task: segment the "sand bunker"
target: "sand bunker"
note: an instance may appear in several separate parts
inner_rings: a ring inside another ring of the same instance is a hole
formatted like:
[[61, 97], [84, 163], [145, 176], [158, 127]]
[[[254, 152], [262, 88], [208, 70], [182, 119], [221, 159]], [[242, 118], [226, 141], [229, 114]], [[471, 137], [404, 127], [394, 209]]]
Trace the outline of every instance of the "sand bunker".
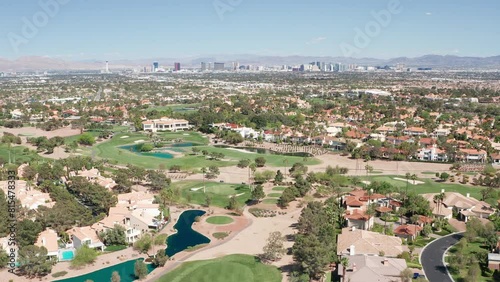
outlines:
[[237, 151], [243, 153], [251, 154], [253, 153], [246, 150], [234, 148], [228, 148], [226, 149]]
[[130, 137], [128, 136], [124, 136], [120, 137], [121, 139], [128, 138]]
[[142, 140], [137, 140], [133, 142], [135, 143], [141, 143], [146, 141], [144, 140], [140, 139]]
[[192, 188], [189, 190], [193, 191], [197, 191], [203, 189], [203, 187], [198, 187], [200, 188]]
[[401, 178], [395, 178], [393, 179], [403, 181], [407, 182], [406, 181], [411, 184], [416, 185], [420, 184], [424, 184], [424, 182], [416, 180], [409, 180]]
[[229, 195], [228, 198], [230, 198], [234, 196], [234, 197], [238, 197], [245, 194], [246, 193], [242, 193], [234, 195]]

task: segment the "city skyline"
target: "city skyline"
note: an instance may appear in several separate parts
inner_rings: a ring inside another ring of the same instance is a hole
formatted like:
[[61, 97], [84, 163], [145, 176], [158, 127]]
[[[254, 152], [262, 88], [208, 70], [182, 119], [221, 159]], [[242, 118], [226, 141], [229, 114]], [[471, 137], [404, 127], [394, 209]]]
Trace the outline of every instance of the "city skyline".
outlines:
[[391, 0], [387, 1], [362, 1], [346, 2], [318, 1], [310, 2], [290, 1], [285, 4], [275, 1], [231, 1], [223, 0], [199, 1], [195, 6], [192, 1], [150, 1], [147, 5], [130, 1], [121, 1], [119, 6], [113, 3], [91, 0], [84, 2], [65, 0], [43, 0], [30, 3], [4, 2], [0, 4], [0, 10], [10, 12], [0, 18], [0, 58], [11, 59], [28, 56], [44, 56], [74, 61], [83, 60], [103, 60], [200, 57], [216, 54], [248, 54], [264, 56], [331, 56], [361, 58], [365, 57], [385, 59], [403, 56], [414, 57], [429, 54], [485, 57], [499, 55], [495, 47], [500, 43], [499, 31], [485, 31], [490, 26], [498, 26], [499, 22], [495, 14], [500, 5], [497, 1], [482, 1], [480, 5], [465, 1], [444, 2]]

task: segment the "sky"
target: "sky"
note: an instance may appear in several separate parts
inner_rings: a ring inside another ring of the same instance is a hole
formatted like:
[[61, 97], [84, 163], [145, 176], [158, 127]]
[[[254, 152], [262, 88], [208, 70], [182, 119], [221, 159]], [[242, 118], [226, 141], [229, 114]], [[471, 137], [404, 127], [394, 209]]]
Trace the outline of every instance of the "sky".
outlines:
[[244, 54], [280, 56], [333, 56], [391, 58], [402, 56], [413, 57], [429, 54], [485, 57], [500, 55], [500, 16], [500, 1], [495, 0], [258, 0], [37, 0], [0, 0], [0, 58], [14, 59], [26, 56], [46, 56], [68, 60], [172, 58], [179, 58]]

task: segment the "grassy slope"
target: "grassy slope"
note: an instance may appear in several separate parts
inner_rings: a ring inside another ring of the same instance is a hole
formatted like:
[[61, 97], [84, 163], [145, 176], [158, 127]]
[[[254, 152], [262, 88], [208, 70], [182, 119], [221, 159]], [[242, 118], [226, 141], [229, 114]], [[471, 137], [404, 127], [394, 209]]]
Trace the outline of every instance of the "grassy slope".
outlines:
[[180, 267], [162, 277], [157, 281], [164, 282], [182, 282], [201, 281], [232, 282], [236, 281], [241, 282], [259, 282], [263, 281], [270, 282], [281, 282], [281, 275], [277, 268], [260, 263], [255, 257], [246, 255], [230, 255], [220, 258], [211, 260], [190, 262], [182, 264]]

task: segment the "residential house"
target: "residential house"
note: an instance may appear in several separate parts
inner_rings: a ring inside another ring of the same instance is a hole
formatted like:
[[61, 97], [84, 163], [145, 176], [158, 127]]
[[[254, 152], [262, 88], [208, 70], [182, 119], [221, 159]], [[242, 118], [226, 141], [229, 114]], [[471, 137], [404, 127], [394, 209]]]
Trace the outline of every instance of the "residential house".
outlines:
[[20, 119], [24, 117], [24, 113], [20, 110], [19, 109], [15, 109], [10, 112], [12, 119]]
[[143, 130], [146, 131], [156, 132], [159, 131], [179, 131], [186, 130], [190, 129], [189, 123], [187, 120], [181, 119], [174, 119], [163, 117], [159, 119], [157, 119], [144, 121], [142, 124], [143, 126]]
[[495, 270], [499, 270], [500, 272], [500, 254], [496, 253], [488, 253], [488, 267], [489, 269], [494, 271]]
[[422, 136], [427, 134], [426, 130], [424, 128], [420, 127], [412, 127], [405, 129], [403, 132], [403, 134], [413, 136]]
[[[68, 176], [73, 177], [77, 176], [82, 177], [86, 179], [90, 182], [92, 182], [101, 186], [102, 186], [107, 189], [110, 190], [115, 186], [117, 185], [115, 181], [111, 178], [106, 178], [101, 175], [99, 170], [95, 168], [94, 168], [87, 170], [85, 169], [81, 171], [77, 172], [70, 172]], [[63, 178], [63, 182], [67, 182], [65, 178]]]
[[405, 224], [397, 227], [394, 231], [394, 235], [401, 238], [406, 239], [414, 239], [419, 235], [423, 228], [421, 226], [414, 224]]
[[[40, 206], [45, 206], [51, 208], [56, 204], [51, 199], [49, 193], [44, 193], [29, 186], [27, 181], [21, 180], [16, 180], [16, 198], [20, 201], [22, 206], [28, 209], [32, 210], [36, 210]], [[7, 181], [0, 181], [0, 189], [2, 189], [7, 196], [8, 194], [8, 188]]]
[[355, 209], [365, 210], [369, 204], [376, 203], [381, 199], [387, 198], [386, 196], [381, 194], [374, 193], [370, 195], [367, 191], [360, 189], [351, 190], [347, 195], [343, 197], [343, 204], [347, 211], [357, 210]]
[[485, 150], [467, 149], [459, 149], [459, 154], [457, 155], [457, 159], [463, 162], [479, 162], [484, 163], [487, 159], [487, 153]]
[[445, 192], [443, 200], [439, 208], [432, 198], [438, 193], [423, 194], [422, 196], [428, 200], [432, 209], [434, 215], [443, 217], [450, 218], [453, 211], [459, 214], [462, 219], [467, 222], [470, 217], [473, 216], [480, 218], [488, 218], [490, 215], [495, 213], [496, 209], [484, 201], [480, 201], [474, 198], [470, 197], [470, 193], [465, 196], [459, 193], [453, 192]]
[[385, 257], [396, 257], [403, 252], [407, 250], [407, 247], [402, 245], [402, 239], [397, 237], [381, 234], [377, 232], [373, 232], [354, 228], [343, 228], [342, 233], [337, 236], [337, 255], [352, 255], [356, 254], [369, 255], [374, 255], [376, 256], [383, 252]]
[[348, 210], [344, 216], [347, 222], [347, 226], [349, 227], [353, 227], [358, 229], [367, 230], [371, 228], [373, 226], [374, 220], [373, 216], [369, 215], [366, 214], [364, 210], [359, 209], [355, 209], [353, 210]]
[[448, 161], [448, 157], [445, 151], [439, 148], [438, 148], [436, 144], [432, 145], [431, 145], [424, 148], [420, 148], [417, 152], [416, 158], [420, 160], [427, 161], [439, 161], [444, 162]]
[[73, 243], [74, 248], [79, 248], [84, 245], [86, 245], [93, 249], [98, 249], [103, 250], [105, 245], [101, 241], [98, 236], [99, 231], [89, 226], [83, 227], [74, 227], [66, 232], [70, 237]]
[[49, 228], [47, 228], [47, 229], [41, 232], [38, 236], [37, 240], [34, 245], [39, 247], [43, 247], [42, 246], [46, 248], [48, 252], [47, 256], [49, 257], [53, 257], [58, 258], [59, 253], [59, 249], [57, 232]]
[[499, 166], [500, 166], [500, 153], [496, 153], [498, 154], [493, 154], [491, 155], [491, 159], [492, 165]]
[[339, 265], [338, 270], [338, 274], [342, 279], [342, 281], [359, 282], [375, 281], [380, 282], [389, 282], [400, 281], [400, 275], [403, 270], [407, 268], [407, 265], [404, 259], [362, 255], [350, 255], [345, 257], [349, 260], [349, 265], [346, 269], [345, 273], [345, 277], [342, 277], [344, 273], [343, 265]]

